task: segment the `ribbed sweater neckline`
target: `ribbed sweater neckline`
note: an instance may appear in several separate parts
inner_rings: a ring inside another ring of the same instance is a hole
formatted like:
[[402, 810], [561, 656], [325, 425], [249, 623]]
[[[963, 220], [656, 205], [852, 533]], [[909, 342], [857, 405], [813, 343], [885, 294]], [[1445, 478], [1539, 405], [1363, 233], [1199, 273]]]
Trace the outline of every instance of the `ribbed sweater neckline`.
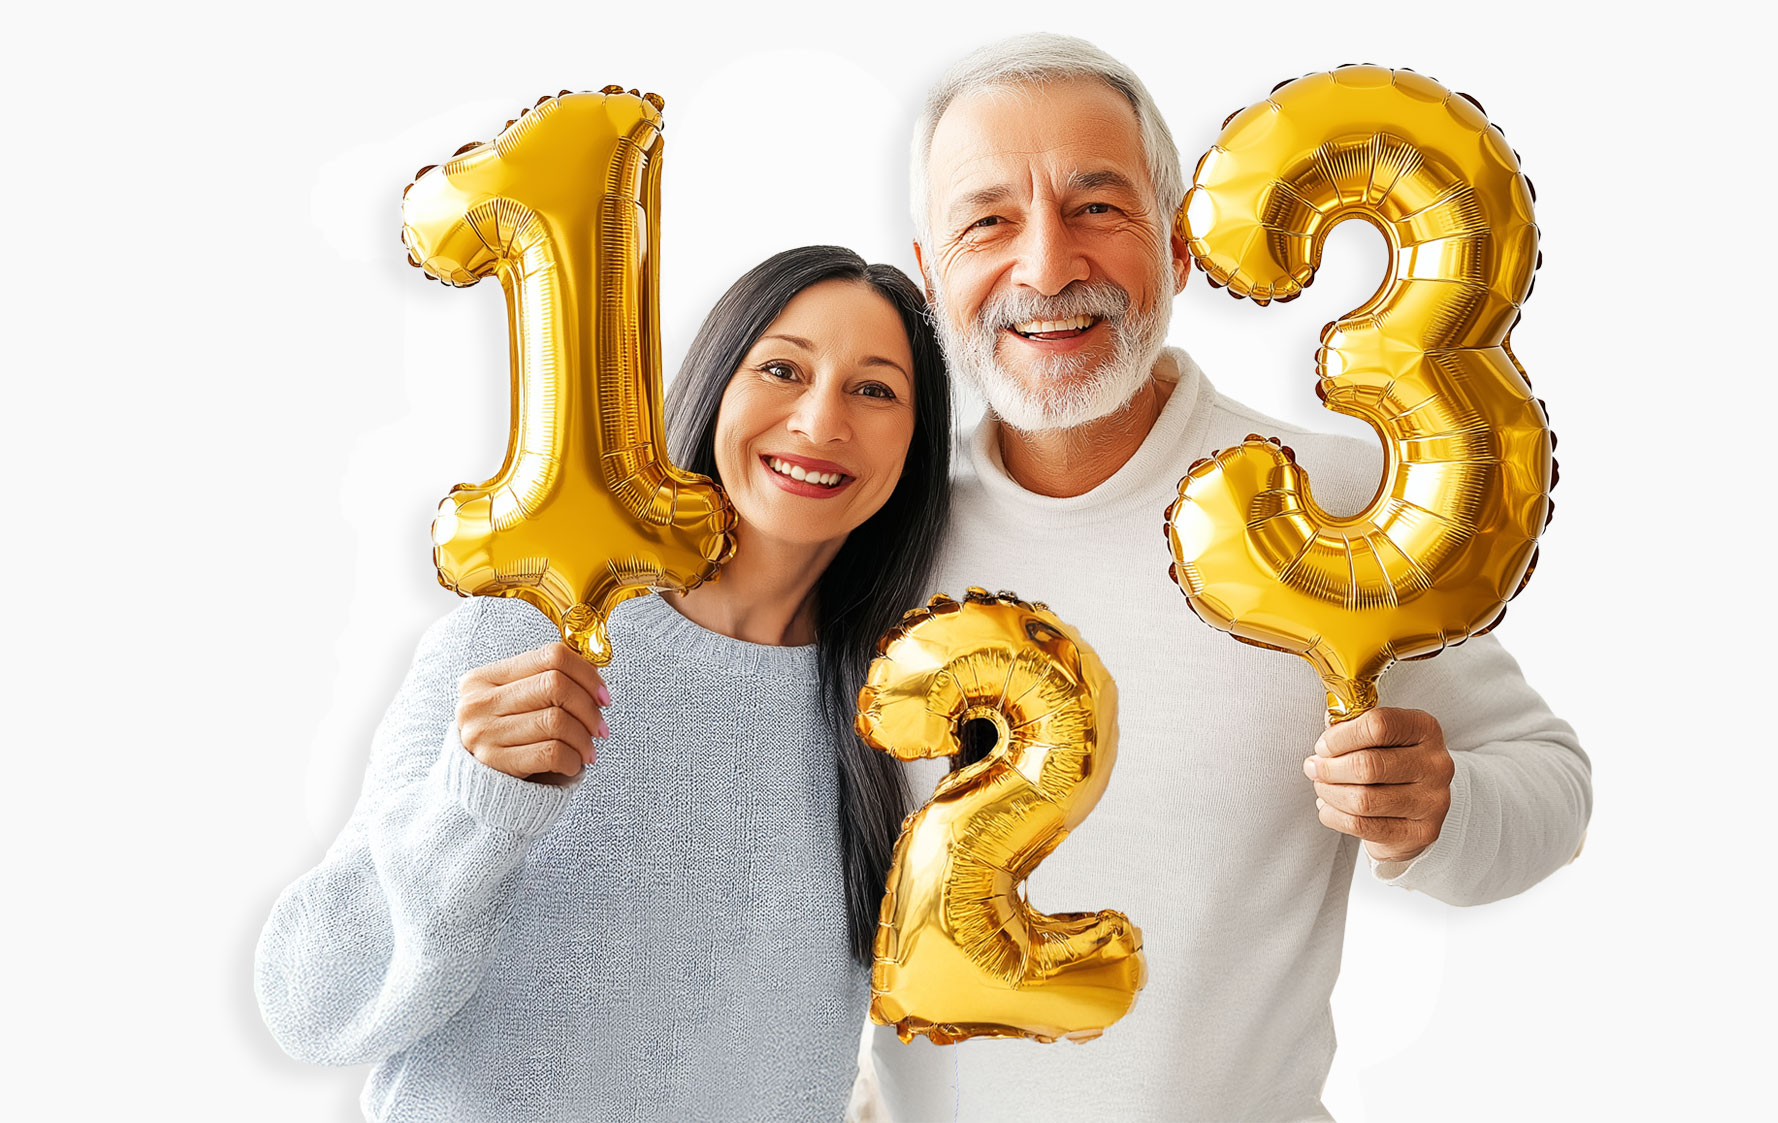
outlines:
[[631, 599], [619, 606], [614, 617], [648, 637], [665, 656], [707, 666], [734, 675], [769, 675], [812, 685], [817, 682], [819, 657], [817, 644], [778, 646], [752, 643], [709, 630], [682, 615], [660, 595], [650, 595]]
[[[1175, 387], [1139, 448], [1112, 476], [1085, 494], [1063, 497], [1044, 496], [1025, 489], [1008, 475], [1000, 454], [997, 425], [991, 414], [984, 417], [969, 440], [968, 453], [977, 477], [994, 503], [1018, 509], [1022, 518], [1050, 527], [1078, 526], [1120, 515], [1133, 505], [1152, 505], [1156, 491], [1175, 491], [1179, 480], [1171, 467], [1181, 447], [1201, 440], [1210, 420], [1208, 407], [1215, 391], [1191, 357], [1180, 348], [1165, 348], [1156, 366], [1156, 378], [1176, 381]], [[1153, 515], [1158, 525], [1162, 508], [1156, 507]]]

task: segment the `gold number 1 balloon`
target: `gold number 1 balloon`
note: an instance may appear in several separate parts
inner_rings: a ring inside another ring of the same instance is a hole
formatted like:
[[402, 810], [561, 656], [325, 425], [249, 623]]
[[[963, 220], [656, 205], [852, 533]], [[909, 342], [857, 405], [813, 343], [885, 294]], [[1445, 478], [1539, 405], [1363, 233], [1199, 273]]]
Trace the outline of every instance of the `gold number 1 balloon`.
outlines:
[[1116, 749], [1116, 686], [1092, 650], [1044, 606], [971, 587], [962, 603], [939, 595], [883, 637], [859, 700], [856, 730], [870, 744], [903, 760], [958, 755], [958, 730], [969, 721], [989, 722], [997, 736], [989, 755], [952, 773], [939, 784], [928, 803], [905, 821], [894, 854], [874, 946], [872, 1020], [895, 1026], [904, 1042], [920, 1032], [939, 1045], [975, 1036], [1092, 1039], [1130, 1010], [1146, 977], [1140, 930], [1118, 911], [1045, 915], [1028, 907], [1019, 886], [1096, 805], [1109, 780]]
[[661, 588], [691, 588], [710, 578], [734, 550], [734, 513], [721, 489], [705, 477], [681, 471], [667, 461], [661, 419], [658, 275], [661, 98], [611, 86], [601, 92], [544, 97], [490, 142], [466, 145], [441, 166], [423, 169], [404, 195], [402, 236], [413, 263], [447, 284], [466, 287], [491, 274], [499, 277], [506, 296], [512, 361], [511, 429], [505, 463], [487, 483], [458, 485], [440, 506], [431, 531], [440, 583], [462, 594], [519, 596], [550, 616], [573, 648], [600, 665], [610, 660], [606, 623], [616, 603]]
[[1262, 304], [1294, 298], [1312, 279], [1328, 229], [1345, 218], [1362, 218], [1382, 233], [1390, 254], [1387, 277], [1370, 301], [1323, 330], [1317, 391], [1328, 408], [1365, 419], [1384, 441], [1384, 478], [1367, 508], [1346, 519], [1318, 508], [1290, 449], [1257, 436], [1192, 465], [1166, 515], [1174, 577], [1200, 618], [1246, 642], [1300, 654], [1322, 675], [1332, 720], [1348, 719], [1377, 704], [1376, 679], [1396, 659], [1427, 657], [1492, 627], [1530, 576], [1555, 477], [1554, 438], [1507, 341], [1539, 261], [1530, 187], [1505, 139], [1473, 101], [1413, 72], [1354, 65], [1281, 84], [1269, 98], [1233, 115], [1197, 169], [1177, 223], [1197, 264], [1215, 284]]

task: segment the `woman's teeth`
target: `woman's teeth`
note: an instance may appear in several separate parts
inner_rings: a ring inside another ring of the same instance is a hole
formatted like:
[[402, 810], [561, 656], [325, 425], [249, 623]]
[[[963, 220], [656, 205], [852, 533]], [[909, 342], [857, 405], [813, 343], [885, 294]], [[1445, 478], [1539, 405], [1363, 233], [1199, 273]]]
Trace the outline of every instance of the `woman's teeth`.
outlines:
[[828, 487], [836, 486], [841, 480], [845, 478], [843, 474], [812, 471], [806, 470], [802, 467], [777, 458], [767, 458], [769, 466], [775, 471], [796, 480], [809, 482]]
[[1014, 324], [1013, 329], [1023, 335], [1035, 335], [1084, 330], [1093, 324], [1095, 318], [1087, 314], [1062, 320], [1035, 320]]

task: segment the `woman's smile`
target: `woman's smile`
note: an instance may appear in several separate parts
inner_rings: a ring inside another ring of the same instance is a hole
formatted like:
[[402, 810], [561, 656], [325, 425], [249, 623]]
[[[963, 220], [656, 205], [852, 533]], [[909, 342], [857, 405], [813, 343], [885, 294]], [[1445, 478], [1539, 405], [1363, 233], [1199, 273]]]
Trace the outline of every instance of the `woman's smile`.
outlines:
[[856, 479], [841, 466], [830, 461], [778, 454], [763, 454], [759, 459], [775, 484], [792, 494], [820, 498], [831, 497], [840, 493]]

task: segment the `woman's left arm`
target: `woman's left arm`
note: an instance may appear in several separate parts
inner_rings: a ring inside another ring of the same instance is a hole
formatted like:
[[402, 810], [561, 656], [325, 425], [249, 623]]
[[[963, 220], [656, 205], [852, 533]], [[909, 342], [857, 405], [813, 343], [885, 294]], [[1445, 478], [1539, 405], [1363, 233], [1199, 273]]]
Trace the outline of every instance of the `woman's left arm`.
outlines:
[[476, 643], [489, 607], [476, 599], [428, 629], [406, 679], [375, 734], [365, 786], [351, 818], [323, 861], [278, 897], [256, 953], [256, 990], [265, 1021], [288, 1054], [317, 1064], [353, 1064], [379, 1060], [410, 1046], [443, 1025], [479, 988], [531, 845], [554, 823], [576, 788], [527, 781], [486, 767], [460, 746], [456, 732], [457, 683], [465, 672], [487, 659]]

